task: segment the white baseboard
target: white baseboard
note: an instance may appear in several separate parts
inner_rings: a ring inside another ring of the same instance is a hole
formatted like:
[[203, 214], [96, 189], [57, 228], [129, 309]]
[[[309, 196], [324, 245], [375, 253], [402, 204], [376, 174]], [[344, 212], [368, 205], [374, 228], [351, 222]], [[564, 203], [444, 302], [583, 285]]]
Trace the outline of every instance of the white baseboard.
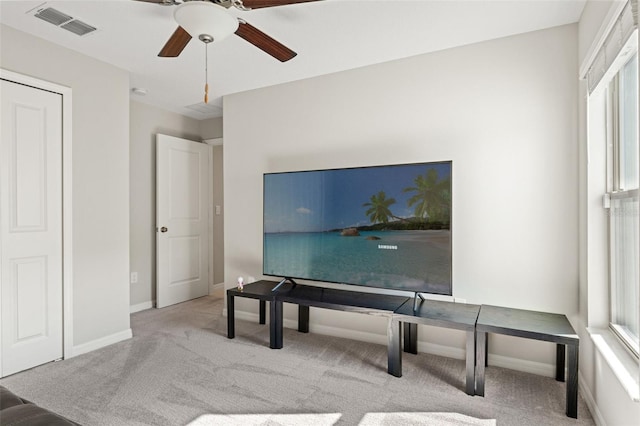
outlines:
[[209, 294], [210, 294], [215, 291], [220, 289], [224, 290], [224, 282], [221, 282], [223, 283], [211, 284], [209, 286]]
[[[238, 320], [238, 319], [243, 320], [254, 322], [259, 322], [259, 314], [249, 312], [241, 311], [236, 311], [235, 314], [235, 319]], [[227, 313], [226, 307], [223, 311], [223, 316], [226, 316], [226, 311]], [[285, 319], [285, 327], [286, 325], [287, 319], [286, 321]]]
[[498, 355], [489, 353], [488, 358], [488, 362], [489, 366], [495, 366], [529, 373], [549, 377], [555, 377], [556, 371], [555, 364], [550, 364], [542, 363]]
[[[151, 300], [153, 301], [149, 301], [130, 306], [130, 314], [153, 308], [155, 307], [155, 300]], [[213, 284], [209, 286], [209, 294], [210, 294], [217, 290], [222, 289], [224, 290], [224, 281], [223, 283]]]
[[[334, 327], [321, 325], [315, 325], [311, 322], [310, 327], [310, 332], [320, 334], [344, 338], [378, 344], [387, 345], [388, 340], [386, 335], [384, 335]], [[255, 313], [243, 311], [235, 311], [235, 319], [245, 320], [258, 323], [259, 319], [259, 315]], [[283, 324], [285, 328], [297, 329], [298, 325], [298, 321], [293, 319], [284, 319]], [[223, 315], [226, 316], [226, 309], [223, 310]]]
[[418, 341], [418, 352], [422, 352], [445, 357], [462, 360], [466, 360], [466, 350], [459, 348], [446, 346], [428, 342]]
[[155, 304], [155, 301], [148, 301], [146, 302], [145, 302], [130, 306], [130, 312], [131, 314], [145, 310], [153, 308]]
[[91, 341], [80, 345], [74, 346], [72, 356], [76, 356], [96, 350], [119, 342], [125, 340], [132, 338], [132, 331], [130, 328], [120, 332]]
[[[388, 341], [387, 336], [373, 333], [322, 325], [315, 325], [311, 322], [309, 325], [309, 332], [314, 333], [337, 337], [378, 344], [387, 345]], [[284, 319], [284, 327], [295, 329], [297, 330], [298, 326], [298, 320]]]
[[[548, 364], [489, 354], [489, 365], [550, 377], [555, 377], [555, 365]], [[388, 337], [385, 335], [378, 334], [327, 326], [310, 324], [310, 332], [355, 340], [384, 345], [388, 345]], [[466, 356], [466, 350], [460, 348], [441, 345], [430, 342], [422, 341], [418, 340], [418, 352], [424, 353], [456, 359], [464, 360]], [[297, 320], [284, 320], [284, 327], [297, 329]], [[254, 319], [257, 320], [257, 314]]]
[[592, 393], [590, 389], [586, 385], [585, 380], [580, 372], [579, 375], [579, 390], [580, 394], [583, 398], [597, 426], [606, 426], [606, 423], [596, 403]]

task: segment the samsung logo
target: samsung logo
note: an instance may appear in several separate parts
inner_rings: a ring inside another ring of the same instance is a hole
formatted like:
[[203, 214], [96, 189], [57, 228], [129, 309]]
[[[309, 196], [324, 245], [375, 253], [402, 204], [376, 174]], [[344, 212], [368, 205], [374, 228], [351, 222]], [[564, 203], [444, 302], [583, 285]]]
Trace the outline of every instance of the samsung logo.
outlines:
[[389, 250], [397, 250], [398, 248], [398, 246], [396, 245], [383, 245], [379, 244], [378, 247], [378, 249]]

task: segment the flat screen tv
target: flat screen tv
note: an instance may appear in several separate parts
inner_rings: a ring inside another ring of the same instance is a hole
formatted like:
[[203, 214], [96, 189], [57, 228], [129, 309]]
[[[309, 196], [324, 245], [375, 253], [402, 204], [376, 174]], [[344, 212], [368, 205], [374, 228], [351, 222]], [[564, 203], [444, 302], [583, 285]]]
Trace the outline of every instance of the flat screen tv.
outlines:
[[264, 173], [264, 207], [263, 274], [292, 280], [299, 279], [446, 295], [452, 295], [452, 260], [451, 227], [452, 195], [452, 163], [448, 161], [352, 168], [274, 173]]

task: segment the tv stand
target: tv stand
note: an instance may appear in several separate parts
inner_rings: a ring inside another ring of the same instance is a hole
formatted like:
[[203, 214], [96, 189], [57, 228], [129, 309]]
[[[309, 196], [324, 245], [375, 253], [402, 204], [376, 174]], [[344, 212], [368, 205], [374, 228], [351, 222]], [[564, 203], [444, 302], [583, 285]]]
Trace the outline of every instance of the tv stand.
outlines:
[[[387, 332], [388, 343], [387, 350], [387, 373], [397, 377], [402, 377], [402, 345], [405, 352], [417, 353], [417, 324], [424, 324], [467, 331], [466, 393], [474, 396], [475, 360], [475, 324], [480, 306], [424, 300], [418, 303], [417, 311], [411, 297], [359, 292], [347, 290], [333, 289], [319, 286], [299, 285], [289, 279], [285, 279], [280, 282], [270, 281], [259, 281], [245, 285], [242, 291], [236, 288], [229, 288], [227, 294], [228, 338], [235, 338], [234, 297], [245, 297], [260, 300], [260, 323], [265, 324], [266, 301], [270, 303], [270, 333], [269, 346], [273, 349], [283, 348], [283, 303], [290, 303], [298, 305], [298, 332], [309, 333], [310, 307], [373, 315], [377, 317], [384, 317], [388, 319]], [[273, 292], [280, 284], [285, 286], [281, 291]], [[416, 292], [415, 301], [424, 297]], [[404, 346], [402, 340], [402, 328], [404, 328]]]
[[281, 286], [288, 282], [290, 282], [293, 286], [294, 289], [297, 285], [297, 283], [291, 278], [285, 277], [270, 291], [275, 292], [281, 287]]
[[[235, 329], [234, 298], [238, 297], [258, 299], [260, 304], [260, 323], [265, 324], [266, 302], [269, 302], [270, 349], [279, 349], [283, 347], [283, 302], [290, 303], [298, 305], [298, 332], [309, 333], [310, 307], [361, 313], [385, 317], [390, 321], [394, 311], [411, 299], [406, 297], [325, 288], [319, 286], [297, 285], [292, 279], [286, 278], [279, 282], [262, 280], [245, 285], [243, 289], [231, 288], [227, 290], [227, 304], [228, 338], [235, 338]], [[281, 285], [286, 287], [280, 291], [274, 291]], [[387, 365], [391, 370], [392, 361]]]
[[421, 294], [423, 293], [415, 292], [413, 304], [413, 308], [414, 314], [417, 312], [418, 308], [418, 299], [419, 297], [420, 301], [425, 301], [425, 297]]
[[[388, 318], [387, 373], [397, 377], [402, 377], [402, 352], [418, 354], [418, 324], [461, 330], [466, 333], [466, 380], [464, 390], [469, 395], [485, 396], [485, 371], [488, 351], [487, 335], [491, 333], [507, 335], [556, 343], [556, 380], [565, 381], [565, 362], [568, 374], [566, 389], [566, 415], [577, 419], [579, 338], [565, 315], [485, 305], [478, 305], [429, 300], [416, 292], [413, 302], [407, 297], [333, 289], [318, 286], [298, 285], [291, 279], [285, 279], [279, 283], [274, 281], [258, 281], [244, 286], [243, 290], [233, 288], [227, 289], [227, 304], [228, 338], [233, 339], [235, 335], [235, 296], [260, 300], [260, 324], [266, 324], [266, 301], [270, 304], [269, 310], [270, 348], [277, 349], [283, 348], [283, 303], [298, 304], [298, 332], [309, 333], [309, 307], [360, 313]], [[274, 293], [274, 287], [288, 283], [285, 290]]]

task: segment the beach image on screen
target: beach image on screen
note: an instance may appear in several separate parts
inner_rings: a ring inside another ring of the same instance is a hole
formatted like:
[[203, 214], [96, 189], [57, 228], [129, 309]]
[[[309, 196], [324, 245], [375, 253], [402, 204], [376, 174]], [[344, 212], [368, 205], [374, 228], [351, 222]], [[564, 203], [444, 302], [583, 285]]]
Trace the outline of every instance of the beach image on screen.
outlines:
[[263, 271], [265, 275], [368, 286], [448, 295], [452, 294], [451, 279], [451, 162], [441, 162], [373, 167], [264, 174], [264, 236]]

